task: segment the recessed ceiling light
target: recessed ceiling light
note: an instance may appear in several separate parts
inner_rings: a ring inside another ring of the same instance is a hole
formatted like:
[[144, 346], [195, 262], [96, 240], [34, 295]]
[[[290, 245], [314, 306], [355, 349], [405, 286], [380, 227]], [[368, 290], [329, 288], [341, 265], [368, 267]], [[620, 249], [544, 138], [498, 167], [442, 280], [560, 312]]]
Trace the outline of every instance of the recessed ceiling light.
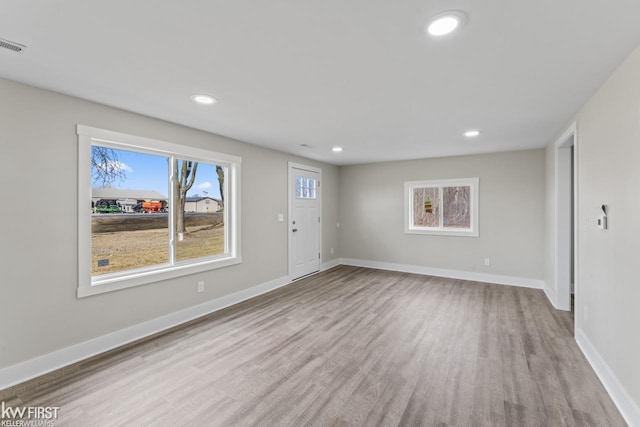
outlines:
[[469, 130], [464, 133], [464, 136], [468, 138], [473, 138], [479, 136], [481, 132], [480, 130]]
[[343, 148], [338, 146], [336, 146], [332, 148], [332, 151], [338, 153], [338, 152], [342, 152], [343, 150]]
[[217, 99], [211, 96], [202, 94], [195, 94], [190, 97], [194, 102], [200, 103], [198, 104], [211, 105], [217, 103]]
[[435, 15], [428, 20], [426, 26], [428, 34], [435, 36], [440, 36], [448, 34], [452, 32], [466, 23], [467, 17], [465, 13], [460, 11], [448, 11]]

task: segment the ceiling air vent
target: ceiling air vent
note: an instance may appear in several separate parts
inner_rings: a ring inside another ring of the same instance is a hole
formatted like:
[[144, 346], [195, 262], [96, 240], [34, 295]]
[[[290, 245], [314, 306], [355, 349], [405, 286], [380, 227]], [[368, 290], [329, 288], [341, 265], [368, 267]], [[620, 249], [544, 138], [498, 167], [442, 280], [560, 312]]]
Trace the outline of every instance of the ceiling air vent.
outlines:
[[26, 47], [26, 46], [4, 39], [0, 38], [0, 47], [10, 50], [16, 53], [22, 53]]

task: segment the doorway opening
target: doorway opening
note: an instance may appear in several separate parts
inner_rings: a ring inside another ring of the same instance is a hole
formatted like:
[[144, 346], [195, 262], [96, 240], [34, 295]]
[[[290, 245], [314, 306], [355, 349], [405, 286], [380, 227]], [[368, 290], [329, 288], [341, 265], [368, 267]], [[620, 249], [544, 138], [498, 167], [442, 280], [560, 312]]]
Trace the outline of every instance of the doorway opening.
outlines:
[[575, 122], [557, 141], [555, 145], [556, 153], [556, 225], [555, 235], [556, 239], [555, 280], [555, 304], [556, 308], [573, 312], [574, 300], [577, 294], [577, 239], [578, 197], [577, 178], [578, 170], [577, 155], [578, 151], [577, 136], [577, 126]]

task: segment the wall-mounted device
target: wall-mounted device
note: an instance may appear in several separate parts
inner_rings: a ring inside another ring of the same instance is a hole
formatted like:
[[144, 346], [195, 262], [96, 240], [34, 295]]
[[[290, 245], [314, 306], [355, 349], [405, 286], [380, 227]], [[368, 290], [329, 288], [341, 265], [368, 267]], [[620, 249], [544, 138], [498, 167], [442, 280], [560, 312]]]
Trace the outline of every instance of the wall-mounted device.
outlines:
[[598, 228], [604, 230], [608, 229], [607, 218], [607, 205], [601, 205], [601, 206], [598, 211], [597, 224]]

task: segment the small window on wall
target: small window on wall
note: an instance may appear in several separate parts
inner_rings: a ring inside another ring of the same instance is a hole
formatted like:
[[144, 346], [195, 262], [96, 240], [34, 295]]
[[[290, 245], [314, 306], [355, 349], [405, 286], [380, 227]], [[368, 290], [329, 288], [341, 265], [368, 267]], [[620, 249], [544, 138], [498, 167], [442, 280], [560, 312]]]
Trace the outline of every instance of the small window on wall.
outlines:
[[239, 224], [239, 186], [240, 158], [224, 154], [79, 125], [79, 277], [78, 296], [83, 297], [226, 266], [241, 262], [238, 238]]
[[479, 178], [474, 178], [459, 179], [416, 181], [405, 182], [405, 233], [462, 236], [479, 237], [478, 224], [478, 196]]

